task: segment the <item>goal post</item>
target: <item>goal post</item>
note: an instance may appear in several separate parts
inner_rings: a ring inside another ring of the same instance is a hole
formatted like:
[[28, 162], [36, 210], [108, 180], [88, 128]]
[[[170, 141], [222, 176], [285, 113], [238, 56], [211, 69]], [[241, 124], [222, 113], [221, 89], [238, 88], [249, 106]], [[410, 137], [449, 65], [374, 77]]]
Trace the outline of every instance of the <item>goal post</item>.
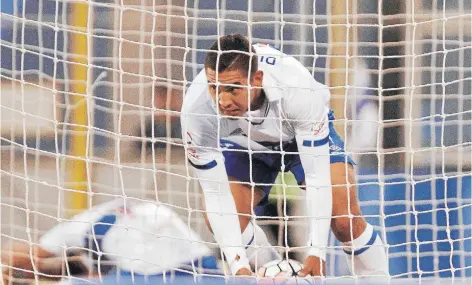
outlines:
[[[115, 199], [149, 202], [168, 206], [192, 229], [199, 234], [222, 264], [220, 252], [201, 214], [204, 210], [203, 193], [188, 164], [181, 135], [181, 105], [191, 83], [203, 67], [206, 53], [213, 42], [225, 34], [239, 33], [250, 36], [251, 42], [269, 44], [300, 61], [318, 81], [328, 85], [331, 91], [331, 107], [336, 115], [335, 128], [345, 143], [345, 150], [356, 162], [356, 187], [363, 215], [381, 234], [389, 259], [391, 278], [403, 281], [448, 278], [468, 282], [472, 274], [472, 108], [472, 2], [468, 0], [407, 0], [403, 1], [343, 0], [216, 0], [44, 0], [38, 1], [0, 0], [0, 220], [0, 251], [17, 241], [32, 247], [53, 226], [92, 206]], [[306, 246], [307, 229], [304, 194], [291, 173], [283, 173], [276, 179], [267, 206], [256, 208], [254, 219], [264, 230], [275, 249], [302, 262], [305, 254], [296, 250]], [[327, 264], [328, 281], [340, 278], [352, 279], [341, 243], [330, 235]], [[84, 246], [90, 257], [97, 251]], [[195, 276], [202, 277], [201, 271], [195, 270]], [[70, 278], [64, 271], [60, 277]]]
[[329, 26], [329, 43], [328, 52], [329, 80], [326, 85], [330, 86], [331, 98], [331, 102], [330, 107], [336, 115], [337, 122], [335, 126], [336, 130], [343, 138], [346, 137], [346, 125], [344, 121], [346, 118], [347, 96], [349, 88], [349, 81], [351, 61], [352, 49], [351, 42], [353, 39], [353, 27], [356, 28], [351, 23], [353, 17], [352, 12], [354, 11], [353, 6], [357, 1], [342, 0], [340, 1], [331, 1], [328, 8]]
[[71, 72], [72, 90], [73, 94], [70, 103], [73, 107], [71, 118], [70, 154], [69, 165], [71, 171], [69, 171], [70, 187], [71, 191], [68, 195], [67, 204], [71, 214], [76, 214], [88, 208], [89, 175], [91, 175], [90, 165], [88, 159], [93, 150], [93, 144], [89, 129], [89, 116], [93, 111], [88, 108], [89, 97], [94, 96], [88, 88], [89, 84], [90, 72], [89, 62], [92, 44], [88, 42], [91, 37], [89, 34], [94, 30], [88, 27], [92, 25], [88, 20], [93, 18], [90, 15], [89, 5], [85, 2], [76, 2], [71, 5], [71, 26], [73, 30], [71, 33]]

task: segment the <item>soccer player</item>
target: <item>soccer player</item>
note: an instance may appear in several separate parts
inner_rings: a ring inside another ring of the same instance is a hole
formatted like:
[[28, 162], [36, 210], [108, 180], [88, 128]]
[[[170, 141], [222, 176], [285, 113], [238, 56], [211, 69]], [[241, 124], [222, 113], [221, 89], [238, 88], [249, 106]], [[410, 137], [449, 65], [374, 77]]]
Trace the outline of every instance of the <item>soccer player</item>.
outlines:
[[[212, 273], [218, 273], [216, 259], [211, 255], [211, 251], [203, 242], [199, 236], [168, 207], [148, 202], [126, 201], [122, 199], [117, 199], [96, 206], [75, 216], [71, 220], [60, 223], [44, 234], [37, 245], [31, 245], [17, 242], [9, 249], [2, 245], [2, 264], [8, 264], [10, 269], [4, 267], [4, 277], [34, 278], [34, 270], [40, 274], [40, 278], [58, 279], [62, 276], [69, 274], [75, 276], [93, 276], [99, 274], [113, 273], [126, 276], [133, 273], [135, 277], [142, 276], [146, 277], [160, 275], [165, 271], [169, 271], [178, 268], [177, 273], [192, 272], [194, 267], [198, 270], [202, 268]], [[34, 256], [34, 266], [30, 258]]]
[[254, 207], [267, 201], [270, 189], [280, 171], [291, 171], [306, 193], [309, 222], [309, 250], [300, 275], [325, 276], [326, 250], [330, 226], [336, 236], [344, 245], [353, 273], [357, 275], [388, 274], [387, 258], [382, 241], [378, 235], [362, 216], [358, 202], [355, 184], [354, 162], [344, 152], [344, 143], [336, 133], [332, 124], [334, 117], [329, 108], [330, 93], [328, 88], [314, 79], [308, 70], [294, 58], [266, 45], [251, 45], [246, 37], [237, 34], [224, 36], [215, 42], [206, 56], [204, 68], [196, 77], [187, 91], [182, 108], [182, 130], [189, 163], [195, 170], [204, 193], [207, 222], [223, 252], [233, 275], [251, 275], [250, 269], [244, 248], [255, 240], [264, 239], [264, 232], [250, 221]]

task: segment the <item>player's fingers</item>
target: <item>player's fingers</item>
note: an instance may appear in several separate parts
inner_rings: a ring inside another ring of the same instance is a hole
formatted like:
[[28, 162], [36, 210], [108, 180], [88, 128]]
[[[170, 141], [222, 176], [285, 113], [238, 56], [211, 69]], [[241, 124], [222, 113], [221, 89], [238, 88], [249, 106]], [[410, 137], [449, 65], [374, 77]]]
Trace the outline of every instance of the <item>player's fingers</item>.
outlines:
[[303, 269], [299, 271], [298, 276], [303, 277], [304, 277], [308, 276], [311, 272], [310, 268], [306, 267], [303, 268]]

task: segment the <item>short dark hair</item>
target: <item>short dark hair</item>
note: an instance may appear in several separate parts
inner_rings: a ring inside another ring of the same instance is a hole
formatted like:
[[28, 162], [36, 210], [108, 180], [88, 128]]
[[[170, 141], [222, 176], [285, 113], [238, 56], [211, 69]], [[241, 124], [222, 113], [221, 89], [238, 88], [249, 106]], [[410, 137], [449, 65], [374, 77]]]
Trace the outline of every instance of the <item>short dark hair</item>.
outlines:
[[[219, 38], [211, 47], [209, 52], [207, 53], [205, 61], [205, 67], [220, 72], [239, 69], [251, 75], [258, 70], [258, 58], [253, 47], [250, 44], [248, 39], [244, 36], [240, 34], [230, 34]], [[220, 51], [227, 51], [221, 54]]]

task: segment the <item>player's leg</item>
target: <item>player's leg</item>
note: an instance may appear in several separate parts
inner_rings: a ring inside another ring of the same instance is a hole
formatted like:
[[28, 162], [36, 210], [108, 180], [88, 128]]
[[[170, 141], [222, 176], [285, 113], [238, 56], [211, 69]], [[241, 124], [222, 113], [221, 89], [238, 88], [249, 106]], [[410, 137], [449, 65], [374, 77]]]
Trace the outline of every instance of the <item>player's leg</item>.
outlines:
[[[230, 187], [235, 203], [239, 218], [242, 235], [242, 242], [246, 247], [247, 256], [253, 266], [259, 266], [273, 260], [280, 259], [280, 256], [274, 248], [269, 242], [265, 232], [254, 222], [252, 217], [253, 209], [263, 198], [264, 194], [262, 190], [255, 186], [254, 192], [249, 185], [240, 183], [238, 179], [233, 177], [229, 177], [230, 182]], [[204, 213], [205, 222], [211, 231], [211, 228], [206, 214]]]
[[[366, 222], [361, 212], [357, 195], [356, 176], [353, 165], [355, 164], [350, 156], [346, 155], [344, 149], [344, 143], [336, 132], [332, 123], [330, 123], [330, 142], [331, 177], [333, 200], [331, 229], [339, 241], [343, 243], [347, 255], [348, 263], [352, 273], [358, 276], [379, 275], [388, 275], [388, 259], [385, 251], [385, 247], [378, 233], [374, 231], [373, 226]], [[335, 119], [330, 113], [330, 121]]]
[[253, 217], [253, 208], [260, 203], [265, 195], [262, 189], [255, 187], [254, 193], [254, 197], [252, 197], [251, 188], [247, 185], [236, 183], [236, 178], [232, 177], [229, 179], [234, 182], [231, 187], [232, 192], [235, 199], [236, 207], [240, 216], [239, 215], [242, 234], [242, 241], [246, 248], [247, 256], [252, 266], [256, 268], [273, 260], [276, 260], [282, 258], [270, 243], [265, 233], [255, 221]]
[[331, 178], [333, 197], [333, 208], [331, 226], [333, 233], [340, 242], [347, 242], [357, 238], [365, 231], [367, 224], [362, 215], [358, 201], [355, 175], [353, 166], [342, 162], [331, 163]]
[[[248, 153], [239, 150], [246, 148], [236, 143], [224, 140], [226, 149], [223, 153], [225, 157], [225, 164], [230, 182], [230, 188], [239, 214], [239, 218], [242, 235], [242, 241], [246, 248], [249, 260], [254, 265], [261, 265], [275, 259], [281, 258], [276, 251], [270, 244], [265, 233], [253, 220], [253, 208], [266, 199], [271, 186], [252, 187], [248, 184], [251, 180], [257, 184], [270, 184], [274, 182], [278, 171], [273, 171], [266, 163], [262, 161], [265, 158], [255, 155], [250, 159]], [[208, 220], [205, 217], [208, 227], [209, 225]], [[234, 149], [240, 151], [230, 151]], [[252, 175], [249, 173], [252, 169]]]
[[331, 227], [333, 232], [339, 241], [344, 244], [348, 265], [352, 273], [358, 276], [379, 275], [388, 275], [388, 260], [385, 250], [385, 246], [380, 238], [379, 233], [374, 230], [372, 225], [366, 222], [362, 215], [358, 202], [355, 176], [354, 169], [351, 165], [343, 163], [333, 163], [331, 166], [331, 173], [333, 189], [333, 209]]
[[[331, 177], [333, 201], [331, 228], [336, 237], [344, 244], [348, 259], [348, 263], [352, 273], [358, 276], [364, 275], [388, 275], [388, 260], [385, 251], [385, 247], [377, 232], [373, 230], [373, 226], [366, 222], [361, 212], [357, 196], [356, 177], [353, 165], [355, 165], [351, 157], [345, 154], [343, 141], [337, 134], [332, 123], [330, 121], [330, 137], [329, 141], [330, 147]], [[298, 156], [294, 157], [288, 157], [285, 163], [294, 175], [300, 185], [304, 185], [304, 171]], [[287, 151], [297, 152], [296, 145], [292, 148]], [[335, 120], [331, 112], [328, 119]]]
[[[238, 178], [232, 177], [228, 177], [230, 182], [230, 187], [235, 203], [237, 211], [239, 216], [239, 220], [242, 234], [244, 233], [250, 221], [251, 221], [253, 208], [262, 200], [263, 195], [262, 190], [256, 187], [252, 190], [250, 186], [246, 184], [238, 183], [239, 182]], [[203, 212], [204, 219], [209, 229], [212, 230], [206, 213]], [[204, 206], [206, 208], [205, 203]]]
[[[345, 247], [345, 252], [347, 255], [348, 265], [352, 273], [358, 276], [381, 275], [388, 276], [388, 260], [385, 251], [385, 247], [378, 233], [374, 231], [372, 225], [368, 224], [362, 215], [359, 205], [356, 186], [354, 168], [349, 164], [337, 162], [331, 164], [331, 177], [333, 201], [331, 228], [336, 237]], [[324, 268], [324, 265], [316, 264], [313, 266]], [[305, 185], [304, 179], [298, 183]]]

